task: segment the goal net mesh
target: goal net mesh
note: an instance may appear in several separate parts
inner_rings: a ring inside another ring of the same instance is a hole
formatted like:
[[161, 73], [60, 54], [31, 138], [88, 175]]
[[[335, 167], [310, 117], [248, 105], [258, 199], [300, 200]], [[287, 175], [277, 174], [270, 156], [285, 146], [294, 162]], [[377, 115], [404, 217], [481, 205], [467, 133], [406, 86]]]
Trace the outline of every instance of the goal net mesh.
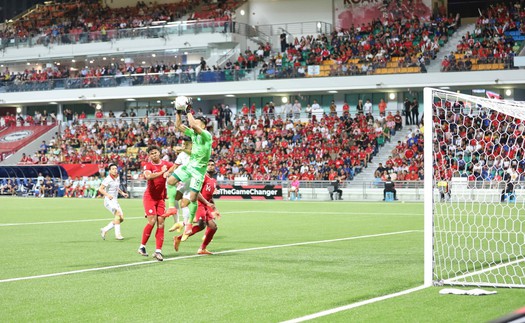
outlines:
[[433, 105], [432, 126], [433, 202], [432, 245], [433, 249], [432, 270], [434, 284], [506, 287], [525, 287], [525, 196], [521, 186], [524, 180], [525, 158], [525, 103], [485, 98], [432, 89]]

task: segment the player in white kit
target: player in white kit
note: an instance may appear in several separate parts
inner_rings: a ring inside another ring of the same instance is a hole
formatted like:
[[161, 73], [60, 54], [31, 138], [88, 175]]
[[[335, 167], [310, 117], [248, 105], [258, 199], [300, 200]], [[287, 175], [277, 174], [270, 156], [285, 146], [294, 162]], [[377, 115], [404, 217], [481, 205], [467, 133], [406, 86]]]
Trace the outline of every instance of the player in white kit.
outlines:
[[[190, 157], [192, 147], [192, 143], [191, 138], [187, 137], [183, 138], [184, 142], [183, 147], [175, 147], [175, 149], [178, 154], [174, 164], [177, 165], [175, 169], [181, 166], [188, 164]], [[189, 181], [187, 182], [179, 182], [177, 186], [177, 194], [175, 199], [177, 204], [179, 204], [179, 210], [186, 210], [189, 203], [189, 196], [190, 192], [189, 185]], [[183, 212], [183, 222], [179, 222], [179, 214], [174, 218], [175, 224], [168, 230], [171, 232], [176, 231], [174, 230], [180, 231], [188, 221], [189, 217], [189, 213]], [[168, 209], [168, 212], [175, 212], [172, 210]]]
[[109, 171], [109, 175], [103, 180], [98, 190], [104, 197], [104, 206], [114, 215], [114, 219], [106, 226], [100, 230], [101, 235], [104, 240], [108, 231], [115, 228], [115, 237], [118, 241], [123, 239], [120, 229], [120, 225], [124, 220], [124, 216], [121, 208], [118, 202], [118, 196], [119, 192], [123, 197], [128, 197], [128, 194], [124, 192], [120, 189], [120, 181], [118, 173], [118, 168], [116, 164], [111, 163], [108, 167]]

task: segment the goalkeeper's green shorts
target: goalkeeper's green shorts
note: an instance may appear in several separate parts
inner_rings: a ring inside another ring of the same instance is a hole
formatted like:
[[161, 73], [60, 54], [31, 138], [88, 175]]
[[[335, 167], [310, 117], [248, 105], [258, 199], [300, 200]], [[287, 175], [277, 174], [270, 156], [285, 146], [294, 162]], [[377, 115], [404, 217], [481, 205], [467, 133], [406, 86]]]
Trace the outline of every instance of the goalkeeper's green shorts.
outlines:
[[206, 171], [206, 167], [200, 168], [196, 168], [189, 165], [184, 165], [177, 168], [172, 175], [181, 182], [185, 182], [189, 181], [189, 188], [196, 192], [200, 192], [203, 184], [204, 178]]

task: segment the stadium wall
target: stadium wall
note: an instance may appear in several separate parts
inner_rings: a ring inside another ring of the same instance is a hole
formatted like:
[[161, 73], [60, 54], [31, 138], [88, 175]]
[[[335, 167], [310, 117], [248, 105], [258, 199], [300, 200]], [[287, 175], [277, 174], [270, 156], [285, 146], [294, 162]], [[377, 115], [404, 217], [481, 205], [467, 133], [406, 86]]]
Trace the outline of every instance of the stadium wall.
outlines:
[[291, 23], [313, 21], [320, 21], [333, 24], [333, 1], [303, 0], [282, 0], [278, 1], [268, 0], [253, 0], [248, 2], [249, 12], [248, 10], [249, 24], [256, 25], [265, 25], [272, 24]]

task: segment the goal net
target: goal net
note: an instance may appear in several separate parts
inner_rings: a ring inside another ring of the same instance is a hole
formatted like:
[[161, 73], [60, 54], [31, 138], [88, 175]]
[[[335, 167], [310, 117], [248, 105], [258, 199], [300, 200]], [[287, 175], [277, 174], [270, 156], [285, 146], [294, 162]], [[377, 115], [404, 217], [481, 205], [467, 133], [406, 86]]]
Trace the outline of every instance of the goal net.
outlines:
[[506, 287], [525, 287], [525, 191], [521, 187], [525, 178], [525, 103], [479, 97], [427, 88], [425, 92], [425, 236], [425, 284]]

